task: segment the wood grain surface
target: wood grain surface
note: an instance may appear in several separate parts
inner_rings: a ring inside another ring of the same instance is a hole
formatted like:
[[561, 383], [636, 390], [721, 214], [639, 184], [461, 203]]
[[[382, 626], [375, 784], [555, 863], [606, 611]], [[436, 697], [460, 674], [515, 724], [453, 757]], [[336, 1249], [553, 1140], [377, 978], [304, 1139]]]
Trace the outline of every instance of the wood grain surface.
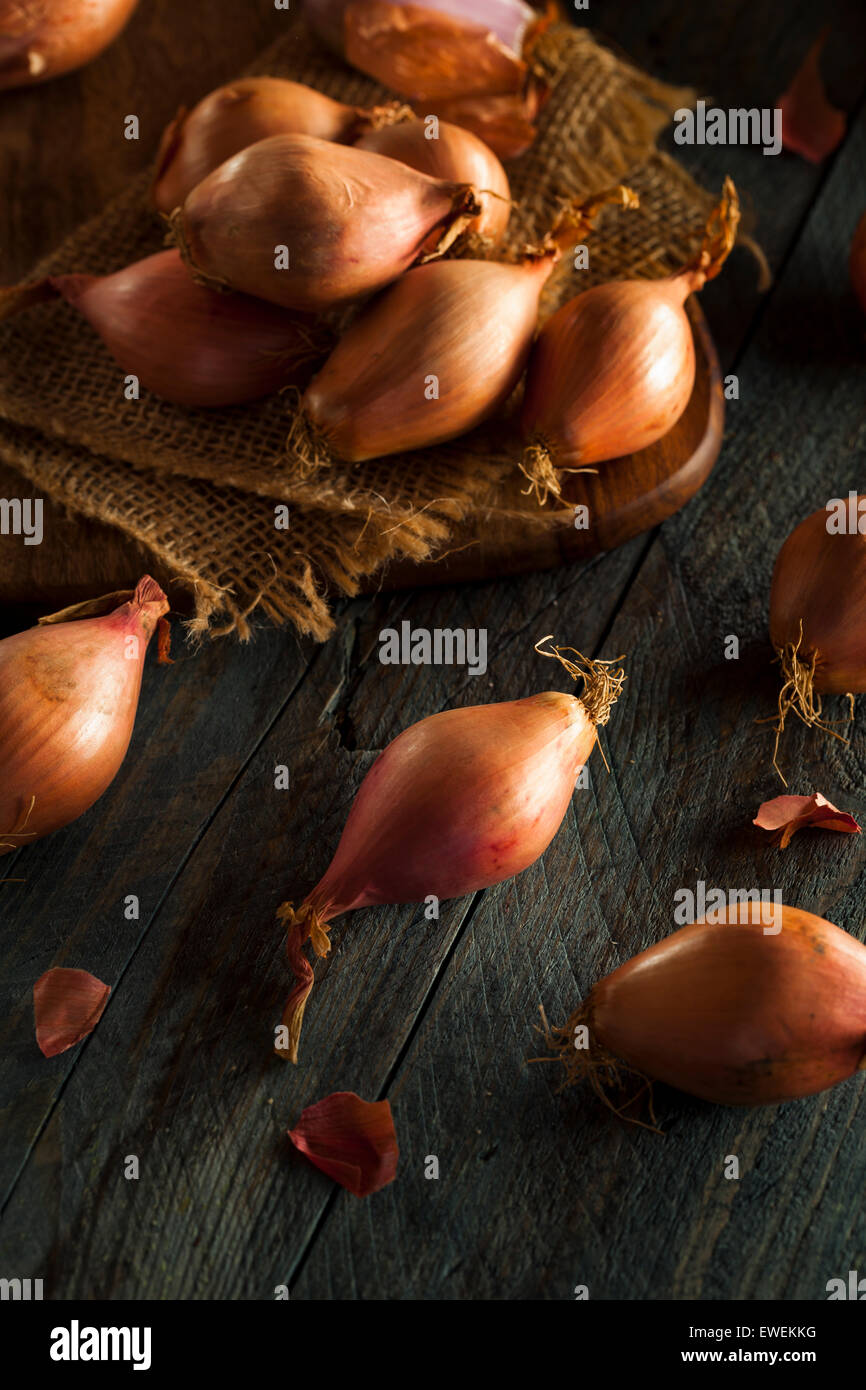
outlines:
[[[601, 975], [673, 929], [674, 892], [696, 886], [780, 888], [784, 901], [822, 914], [864, 939], [864, 837], [803, 832], [784, 853], [750, 823], [759, 803], [779, 791], [766, 724], [779, 682], [766, 632], [769, 578], [777, 549], [794, 524], [829, 498], [864, 488], [866, 325], [847, 284], [847, 246], [866, 201], [866, 75], [862, 68], [866, 20], [860, 5], [695, 4], [607, 0], [597, 22], [659, 76], [693, 82], [726, 106], [773, 103], [825, 18], [835, 26], [824, 64], [834, 99], [850, 113], [846, 142], [824, 166], [718, 147], [684, 151], [689, 168], [714, 185], [729, 168], [751, 205], [777, 280], [762, 300], [745, 256], [702, 297], [724, 369], [739, 376], [740, 400], [729, 404], [724, 450], [701, 492], [659, 528], [609, 553], [539, 574], [369, 597], [341, 605], [340, 633], [321, 649], [263, 626], [252, 643], [183, 650], [167, 671], [149, 663], [133, 747], [113, 788], [82, 820], [4, 862], [0, 890], [0, 1203], [0, 1272], [46, 1279], [46, 1297], [265, 1300], [286, 1280], [295, 1299], [568, 1299], [585, 1283], [592, 1299], [824, 1299], [827, 1280], [866, 1267], [866, 1076], [809, 1100], [752, 1111], [716, 1108], [659, 1086], [655, 1098], [664, 1138], [619, 1121], [586, 1090], [558, 1092], [552, 1067], [526, 1065], [539, 1051], [538, 1006], [559, 1022]], [[628, 682], [603, 736], [610, 775], [597, 754], [548, 853], [517, 879], [443, 907], [436, 923], [411, 906], [365, 910], [335, 922], [331, 957], [318, 965], [297, 1069], [274, 1058], [270, 1045], [288, 982], [277, 904], [303, 896], [327, 866], [358, 784], [379, 750], [410, 722], [444, 707], [511, 698], [570, 682], [531, 650], [545, 632], [604, 657], [627, 653]], [[391, 1100], [402, 1151], [396, 1183], [365, 1202], [337, 1189], [290, 1148], [284, 1132], [306, 1105], [337, 1088]], [[46, 1062], [34, 1046], [30, 997], [33, 981], [52, 963], [88, 968], [114, 987], [100, 1026], [82, 1046]], [[793, 792], [820, 790], [845, 809], [866, 816], [866, 744], [859, 705], [848, 746], [791, 725], [782, 758]], [[378, 662], [379, 632], [406, 619], [413, 625], [486, 628], [491, 662], [483, 677], [452, 667], [387, 667]], [[144, 3], [137, 24], [162, 23], [154, 52], [132, 48], [102, 79], [123, 106], [121, 73], [171, 106], [181, 74], [158, 61], [171, 45], [169, 7]], [[234, 6], [190, 6], [200, 19], [195, 55], [213, 86]], [[35, 236], [24, 206], [40, 189], [33, 145], [2, 235]], [[57, 168], [60, 194], [86, 202], [93, 190], [75, 143], [79, 177]], [[99, 97], [77, 94], [69, 109], [97, 126]], [[290, 767], [290, 790], [276, 791], [274, 767]], [[141, 1160], [137, 1182], [122, 1176], [128, 1154]], [[723, 1176], [730, 1154], [740, 1158], [740, 1180]], [[724, 659], [728, 636], [739, 637], [739, 660]], [[123, 916], [129, 894], [140, 899], [138, 920]], [[424, 1176], [430, 1155], [439, 1158], [439, 1179]], [[273, 25], [264, 5], [244, 9]]]

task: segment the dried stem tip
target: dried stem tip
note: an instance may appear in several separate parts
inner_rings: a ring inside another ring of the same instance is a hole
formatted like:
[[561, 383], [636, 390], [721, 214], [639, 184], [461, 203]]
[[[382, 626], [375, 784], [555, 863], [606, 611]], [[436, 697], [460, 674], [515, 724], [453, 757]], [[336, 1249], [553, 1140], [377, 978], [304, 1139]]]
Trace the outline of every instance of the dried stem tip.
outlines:
[[707, 220], [702, 245], [693, 262], [686, 269], [699, 273], [704, 283], [716, 277], [720, 272], [736, 240], [741, 214], [739, 198], [733, 180], [729, 176], [725, 179], [720, 201], [712, 210]]
[[[590, 717], [598, 727], [608, 722], [612, 708], [620, 696], [626, 677], [624, 670], [615, 664], [625, 659], [621, 656], [611, 660], [591, 660], [572, 647], [553, 647], [549, 650], [543, 650], [543, 644], [553, 640], [552, 634], [541, 639], [535, 646], [535, 651], [542, 656], [558, 660], [574, 680], [582, 679], [584, 683], [581, 701]], [[564, 653], [572, 653], [570, 659]]]

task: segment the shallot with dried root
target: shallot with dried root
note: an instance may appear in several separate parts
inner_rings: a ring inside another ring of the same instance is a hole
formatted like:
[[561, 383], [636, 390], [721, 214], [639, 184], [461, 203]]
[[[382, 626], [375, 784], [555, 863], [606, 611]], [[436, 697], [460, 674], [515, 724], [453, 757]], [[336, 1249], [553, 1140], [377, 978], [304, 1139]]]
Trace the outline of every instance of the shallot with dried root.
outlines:
[[589, 660], [571, 648], [544, 647], [545, 637], [535, 650], [559, 661], [573, 678], [584, 680], [581, 698], [552, 690], [521, 700], [442, 711], [407, 728], [380, 754], [360, 786], [335, 854], [324, 876], [297, 909], [284, 903], [277, 914], [288, 930], [288, 957], [297, 981], [283, 1012], [284, 1041], [277, 1044], [276, 1052], [296, 1062], [302, 1019], [315, 976], [302, 948], [309, 939], [319, 957], [329, 954], [329, 925], [338, 915], [377, 903], [413, 903], [434, 895], [440, 899], [460, 897], [510, 878], [535, 862], [551, 842], [567, 810], [578, 773], [587, 760], [623, 686], [624, 672], [614, 662]]
[[182, 254], [197, 280], [213, 288], [235, 289], [296, 310], [323, 312], [388, 285], [423, 255], [441, 255], [483, 209], [470, 185], [431, 178], [388, 157], [302, 135], [284, 135], [262, 140], [232, 157], [197, 185], [171, 217], [171, 227]]
[[623, 1090], [630, 1073], [647, 1085], [654, 1079], [711, 1102], [733, 1106], [772, 1104], [822, 1092], [866, 1068], [866, 947], [849, 933], [806, 911], [751, 902], [720, 910], [713, 923], [702, 921], [683, 928], [639, 954], [601, 980], [563, 1026], [548, 1030], [548, 1041], [564, 1065], [567, 1085], [586, 1079], [607, 1102], [610, 1089]]
[[284, 134], [304, 134], [328, 141], [351, 144], [365, 132], [412, 114], [397, 102], [369, 110], [351, 107], [301, 83], [269, 77], [255, 77], [238, 80], [209, 93], [190, 112], [182, 108], [163, 133], [151, 193], [155, 206], [167, 215], [180, 205], [199, 182], [233, 155], [267, 137]]
[[332, 336], [308, 317], [242, 294], [221, 293], [193, 282], [176, 249], [159, 252], [109, 275], [62, 274], [29, 284], [0, 291], [0, 319], [40, 302], [60, 297], [90, 323], [124, 373], [135, 375], [143, 387], [164, 400], [187, 407], [224, 407], [252, 401], [308, 379], [316, 359], [323, 357]]
[[854, 694], [866, 691], [866, 495], [851, 494], [832, 508], [820, 508], [800, 524], [785, 541], [775, 562], [770, 597], [770, 636], [782, 670], [773, 761], [782, 781], [787, 785], [778, 763], [779, 744], [789, 715], [845, 743], [844, 737], [823, 715], [822, 694], [847, 695], [850, 719], [854, 717]]
[[682, 271], [662, 279], [615, 281], [590, 288], [567, 303], [544, 324], [530, 356], [522, 418], [526, 448], [522, 468], [540, 502], [561, 492], [560, 475], [646, 448], [669, 432], [683, 414], [693, 391], [696, 367], [692, 329], [684, 307], [687, 298], [719, 273], [735, 241], [740, 205], [732, 180], [726, 179], [721, 201], [710, 216], [701, 250]]
[[25, 846], [77, 819], [103, 794], [115, 777], [127, 752], [136, 714], [147, 645], [159, 627], [159, 661], [168, 663], [168, 626], [164, 617], [170, 605], [155, 580], [145, 575], [135, 589], [78, 605], [41, 621], [38, 626], [0, 641], [0, 855]]
[[607, 202], [633, 208], [638, 202], [632, 191], [619, 186], [564, 210], [542, 245], [529, 251], [516, 263], [467, 260], [439, 261], [412, 270], [370, 304], [353, 321], [306, 390], [289, 439], [289, 450], [309, 471], [336, 458], [352, 463], [424, 447], [455, 438], [480, 424], [502, 406], [520, 381], [536, 329], [540, 295], [564, 249], [588, 234], [594, 214]]

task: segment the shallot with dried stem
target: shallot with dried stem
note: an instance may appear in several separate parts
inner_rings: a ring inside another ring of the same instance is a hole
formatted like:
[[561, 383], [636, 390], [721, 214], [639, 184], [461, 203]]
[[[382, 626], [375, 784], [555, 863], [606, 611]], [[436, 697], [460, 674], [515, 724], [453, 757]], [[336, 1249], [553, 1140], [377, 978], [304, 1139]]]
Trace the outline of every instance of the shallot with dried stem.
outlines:
[[662, 279], [616, 281], [592, 287], [568, 302], [543, 325], [530, 357], [522, 418], [526, 448], [522, 468], [540, 502], [561, 492], [560, 472], [579, 470], [647, 447], [666, 434], [682, 416], [693, 391], [696, 367], [693, 337], [685, 301], [719, 273], [733, 245], [740, 216], [738, 198], [732, 180], [726, 179], [721, 201], [710, 216], [701, 249], [682, 271]]
[[0, 641], [0, 855], [25, 846], [77, 819], [103, 794], [118, 772], [128, 748], [136, 715], [147, 646], [158, 628], [160, 661], [168, 662], [168, 629], [164, 618], [169, 606], [164, 592], [150, 576], [143, 577], [135, 589], [81, 604], [42, 620], [38, 626]]
[[384, 156], [298, 134], [263, 139], [232, 157], [197, 185], [171, 217], [171, 227], [182, 254], [197, 280], [214, 288], [235, 289], [299, 311], [323, 312], [388, 285], [423, 255], [441, 255], [483, 209], [470, 185], [430, 177]]
[[319, 957], [329, 954], [329, 924], [340, 914], [374, 904], [420, 902], [431, 894], [440, 899], [459, 897], [512, 877], [539, 859], [557, 831], [569, 805], [578, 772], [588, 759], [625, 681], [624, 671], [611, 661], [592, 661], [569, 647], [545, 647], [546, 637], [535, 647], [541, 655], [559, 660], [572, 678], [584, 681], [581, 698], [551, 690], [520, 700], [442, 711], [407, 728], [380, 754], [360, 786], [335, 854], [324, 876], [296, 910], [286, 902], [277, 914], [288, 930], [288, 957], [297, 981], [283, 1014], [283, 1038], [275, 1051], [296, 1062], [303, 1015], [315, 977], [302, 947], [309, 939]]

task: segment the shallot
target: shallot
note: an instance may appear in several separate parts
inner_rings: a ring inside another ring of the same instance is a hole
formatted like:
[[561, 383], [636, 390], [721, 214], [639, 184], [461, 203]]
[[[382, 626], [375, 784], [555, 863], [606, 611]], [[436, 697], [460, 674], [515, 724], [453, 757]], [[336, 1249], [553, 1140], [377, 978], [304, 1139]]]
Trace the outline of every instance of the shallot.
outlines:
[[118, 772], [128, 748], [137, 709], [146, 649], [155, 630], [160, 625], [160, 660], [168, 660], [164, 617], [170, 605], [155, 580], [145, 575], [134, 590], [76, 606], [0, 642], [0, 855], [21, 848], [77, 819], [103, 794]]
[[478, 192], [478, 199], [482, 206], [482, 213], [468, 225], [467, 230], [493, 245], [500, 243], [508, 224], [510, 212], [510, 189], [506, 174], [497, 156], [479, 139], [469, 131], [447, 122], [413, 119], [370, 130], [355, 141], [355, 147], [393, 158], [431, 177], [472, 185]]
[[0, 293], [0, 317], [42, 300], [60, 296], [90, 323], [124, 373], [136, 375], [141, 386], [163, 399], [186, 407], [224, 407], [255, 400], [304, 379], [304, 367], [322, 354], [328, 337], [310, 319], [242, 294], [221, 293], [193, 282], [175, 248], [145, 258], [109, 275], [66, 274]]
[[549, 1038], [565, 1066], [568, 1083], [587, 1078], [602, 1095], [610, 1085], [620, 1085], [623, 1070], [658, 1080], [714, 1103], [736, 1106], [770, 1105], [826, 1090], [866, 1067], [866, 947], [844, 930], [809, 912], [785, 906], [772, 908], [773, 922], [768, 922], [767, 906], [742, 901], [713, 915], [715, 920], [686, 926], [639, 954], [598, 982], [564, 1026], [551, 1030]]
[[37, 84], [73, 70], [91, 61], [113, 41], [125, 26], [137, 5], [137, 0], [52, 0], [0, 0], [0, 90]]
[[[533, 8], [522, 0], [426, 0], [421, 9], [451, 17], [455, 20], [474, 24], [493, 35], [514, 53], [520, 52], [527, 30], [538, 18]], [[339, 53], [345, 55], [346, 27], [346, 10], [353, 10], [364, 14], [369, 8], [365, 0], [303, 0], [304, 15], [313, 30]]]
[[708, 222], [702, 248], [691, 263], [677, 274], [658, 280], [623, 280], [592, 287], [568, 302], [543, 326], [531, 354], [522, 417], [526, 450], [522, 468], [540, 501], [560, 493], [559, 470], [572, 471], [648, 447], [674, 427], [690, 400], [695, 380], [695, 353], [691, 327], [684, 306], [688, 297], [719, 273], [735, 240], [740, 206], [732, 180], [726, 179], [722, 198]]
[[470, 185], [432, 178], [384, 156], [304, 136], [286, 135], [262, 140], [228, 160], [201, 182], [172, 215], [171, 224], [183, 256], [198, 279], [212, 287], [237, 289], [295, 310], [324, 311], [385, 286], [409, 268], [422, 254], [442, 254], [482, 209]]
[[569, 648], [542, 649], [545, 637], [536, 650], [560, 661], [574, 679], [584, 679], [582, 698], [553, 691], [514, 701], [447, 710], [424, 719], [404, 731], [379, 755], [359, 789], [335, 854], [325, 874], [297, 910], [285, 903], [277, 914], [288, 929], [288, 956], [297, 981], [283, 1014], [284, 1039], [275, 1050], [296, 1062], [303, 1015], [313, 982], [313, 970], [302, 949], [308, 938], [319, 957], [329, 953], [329, 923], [342, 913], [378, 903], [405, 903], [459, 897], [492, 885], [523, 871], [545, 851], [563, 820], [578, 774], [595, 745], [599, 726], [606, 723], [625, 679], [623, 671], [608, 661], [591, 661]]
[[400, 118], [408, 109], [395, 104], [366, 111], [346, 105], [300, 83], [267, 77], [241, 79], [208, 94], [190, 111], [182, 109], [163, 133], [151, 195], [156, 208], [167, 214], [179, 206], [199, 182], [233, 155], [260, 140], [279, 134], [304, 134], [330, 141], [351, 143], [363, 133]]

